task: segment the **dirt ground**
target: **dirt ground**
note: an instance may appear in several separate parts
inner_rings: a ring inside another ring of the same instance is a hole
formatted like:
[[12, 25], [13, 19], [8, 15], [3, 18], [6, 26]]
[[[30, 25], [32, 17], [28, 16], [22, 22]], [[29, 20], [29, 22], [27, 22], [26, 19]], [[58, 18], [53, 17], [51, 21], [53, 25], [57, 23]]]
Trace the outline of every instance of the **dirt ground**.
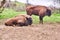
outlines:
[[0, 40], [60, 40], [60, 23], [44, 23], [43, 25], [41, 24], [33, 24], [30, 26], [22, 26], [24, 27], [16, 26], [15, 27], [9, 26], [5, 26], [4, 23], [5, 20], [0, 20]]

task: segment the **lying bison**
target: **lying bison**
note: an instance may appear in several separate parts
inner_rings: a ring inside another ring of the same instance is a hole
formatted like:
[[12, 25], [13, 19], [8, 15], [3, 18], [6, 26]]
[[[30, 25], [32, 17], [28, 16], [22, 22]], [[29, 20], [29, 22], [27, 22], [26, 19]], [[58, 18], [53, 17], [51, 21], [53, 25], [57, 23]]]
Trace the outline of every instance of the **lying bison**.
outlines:
[[41, 23], [43, 24], [43, 17], [47, 15], [47, 16], [51, 16], [51, 11], [48, 7], [42, 6], [27, 6], [26, 9], [27, 14], [31, 16], [32, 14], [37, 15], [38, 15]]
[[32, 24], [32, 20], [31, 16], [27, 15], [19, 15], [13, 18], [8, 19], [5, 23], [6, 26], [13, 26], [17, 25], [22, 26], [27, 26]]

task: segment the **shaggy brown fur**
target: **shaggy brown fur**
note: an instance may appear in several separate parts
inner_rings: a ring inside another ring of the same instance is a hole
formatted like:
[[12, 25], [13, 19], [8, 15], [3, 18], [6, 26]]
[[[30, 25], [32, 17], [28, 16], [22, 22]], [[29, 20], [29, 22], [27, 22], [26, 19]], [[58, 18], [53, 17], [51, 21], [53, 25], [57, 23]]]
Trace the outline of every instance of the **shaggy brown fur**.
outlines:
[[51, 11], [48, 7], [42, 6], [28, 6], [26, 9], [27, 14], [31, 16], [32, 14], [37, 15], [38, 15], [41, 23], [43, 24], [43, 17], [46, 15], [51, 16]]

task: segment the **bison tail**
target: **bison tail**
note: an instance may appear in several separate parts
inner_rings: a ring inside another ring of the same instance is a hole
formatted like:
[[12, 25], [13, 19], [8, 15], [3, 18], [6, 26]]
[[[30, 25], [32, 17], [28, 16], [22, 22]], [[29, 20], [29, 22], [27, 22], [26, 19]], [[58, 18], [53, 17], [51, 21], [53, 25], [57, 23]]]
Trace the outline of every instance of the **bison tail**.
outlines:
[[47, 9], [47, 15], [50, 16], [51, 16], [51, 10], [49, 9]]
[[13, 26], [13, 24], [11, 24], [5, 23], [5, 26]]
[[9, 24], [5, 23], [6, 26], [9, 26], [7, 25]]

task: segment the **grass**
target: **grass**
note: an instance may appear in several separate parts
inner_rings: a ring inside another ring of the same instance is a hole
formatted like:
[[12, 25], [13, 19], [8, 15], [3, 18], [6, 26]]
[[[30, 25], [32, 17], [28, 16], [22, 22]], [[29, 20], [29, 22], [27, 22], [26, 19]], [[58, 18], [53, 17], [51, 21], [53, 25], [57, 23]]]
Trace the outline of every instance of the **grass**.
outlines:
[[1, 13], [0, 14], [0, 19], [9, 18], [13, 17], [19, 14], [24, 14], [26, 12], [17, 12], [11, 9], [6, 9]]
[[[0, 13], [0, 19], [4, 19], [13, 17], [19, 14], [26, 14], [26, 12], [25, 11], [17, 12], [11, 9], [6, 9], [2, 12], [4, 13]], [[55, 13], [50, 16], [52, 17], [45, 16], [43, 20], [45, 21], [43, 22], [60, 22], [60, 14], [59, 13]], [[34, 15], [32, 15], [33, 21], [33, 23], [39, 23], [39, 17]]]

